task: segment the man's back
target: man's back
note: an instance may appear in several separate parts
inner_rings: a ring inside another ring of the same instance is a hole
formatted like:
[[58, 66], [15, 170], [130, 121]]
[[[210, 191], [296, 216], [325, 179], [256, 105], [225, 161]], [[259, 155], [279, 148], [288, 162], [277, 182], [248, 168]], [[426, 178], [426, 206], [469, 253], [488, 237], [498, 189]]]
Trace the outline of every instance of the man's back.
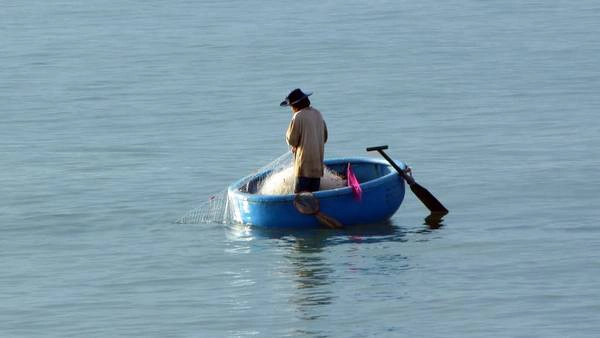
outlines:
[[294, 167], [295, 175], [299, 177], [322, 177], [324, 169], [323, 165], [324, 155], [324, 143], [327, 142], [328, 133], [326, 125], [320, 112], [316, 109], [312, 107], [306, 107], [295, 113], [286, 133], [286, 140], [291, 146], [296, 147], [295, 160]]

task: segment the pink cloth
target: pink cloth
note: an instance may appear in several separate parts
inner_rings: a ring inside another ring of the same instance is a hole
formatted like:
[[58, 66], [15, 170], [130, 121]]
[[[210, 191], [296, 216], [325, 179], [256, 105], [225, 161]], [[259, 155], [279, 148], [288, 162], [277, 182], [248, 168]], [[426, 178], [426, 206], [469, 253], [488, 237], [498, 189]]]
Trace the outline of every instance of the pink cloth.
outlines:
[[350, 162], [349, 164], [348, 162], [347, 171], [347, 176], [348, 186], [352, 188], [354, 196], [355, 199], [359, 201], [362, 199], [362, 188], [361, 188], [359, 183], [351, 168]]

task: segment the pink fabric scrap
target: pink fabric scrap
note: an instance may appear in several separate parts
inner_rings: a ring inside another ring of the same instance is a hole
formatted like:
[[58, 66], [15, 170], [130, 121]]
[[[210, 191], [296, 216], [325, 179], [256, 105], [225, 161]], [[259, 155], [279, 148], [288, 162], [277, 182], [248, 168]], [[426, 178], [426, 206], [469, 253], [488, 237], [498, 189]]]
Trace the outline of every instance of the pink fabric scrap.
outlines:
[[348, 186], [351, 187], [354, 195], [354, 198], [359, 201], [362, 199], [362, 188], [361, 188], [359, 183], [351, 168], [350, 162], [349, 164], [348, 162], [347, 171], [347, 176]]

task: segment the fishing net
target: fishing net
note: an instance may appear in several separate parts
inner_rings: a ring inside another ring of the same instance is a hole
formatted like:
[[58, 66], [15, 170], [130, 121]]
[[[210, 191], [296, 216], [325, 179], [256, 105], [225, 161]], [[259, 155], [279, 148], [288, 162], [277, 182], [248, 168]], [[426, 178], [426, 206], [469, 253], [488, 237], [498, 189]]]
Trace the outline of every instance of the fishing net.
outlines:
[[[276, 170], [272, 171], [267, 177], [263, 179], [262, 183], [257, 193], [263, 195], [285, 195], [294, 193], [295, 177], [291, 164], [290, 166], [278, 171]], [[320, 190], [326, 190], [340, 188], [346, 186], [346, 180], [338, 175], [338, 174], [325, 167], [323, 176], [320, 181]]]
[[[233, 211], [228, 202], [228, 198], [227, 187], [224, 190], [210, 194], [206, 200], [197, 207], [189, 211], [176, 221], [177, 223], [184, 224], [222, 223], [229, 224], [234, 222]], [[247, 182], [241, 182], [246, 185], [254, 175], [268, 171], [272, 173], [264, 178], [263, 181], [270, 176], [283, 171], [291, 167], [293, 163], [293, 156], [291, 152], [286, 152], [271, 162], [246, 176]]]
[[[290, 152], [286, 152], [271, 162], [246, 176], [246, 181], [241, 181], [241, 186], [247, 186], [250, 193], [266, 195], [285, 195], [294, 193], [295, 176], [293, 170], [293, 154]], [[229, 224], [234, 223], [233, 211], [228, 201], [228, 193], [226, 188], [222, 191], [212, 194], [199, 206], [189, 211], [177, 221], [178, 223], [189, 224], [214, 223], [222, 223]], [[324, 175], [321, 179], [320, 190], [325, 190], [343, 187], [347, 185], [347, 181], [336, 173], [325, 167]], [[250, 184], [250, 180], [260, 173], [267, 173], [259, 180]]]
[[232, 223], [232, 217], [230, 209], [228, 205], [227, 191], [226, 189], [218, 193], [212, 195], [204, 202], [199, 206], [189, 211], [175, 222], [182, 224], [191, 224], [214, 223]]

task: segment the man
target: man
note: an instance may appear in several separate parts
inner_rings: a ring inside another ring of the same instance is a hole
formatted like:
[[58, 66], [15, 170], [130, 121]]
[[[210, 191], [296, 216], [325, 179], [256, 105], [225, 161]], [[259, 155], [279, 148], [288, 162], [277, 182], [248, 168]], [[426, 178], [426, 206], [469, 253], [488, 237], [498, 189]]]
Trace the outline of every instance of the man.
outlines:
[[326, 143], [328, 136], [327, 128], [320, 112], [310, 105], [310, 101], [307, 97], [313, 94], [311, 92], [305, 93], [298, 89], [293, 89], [285, 99], [279, 106], [290, 106], [293, 114], [292, 119], [286, 133], [286, 140], [295, 156], [294, 167], [295, 182], [294, 193], [319, 191], [320, 186], [320, 179], [323, 175], [324, 171], [324, 144]]

